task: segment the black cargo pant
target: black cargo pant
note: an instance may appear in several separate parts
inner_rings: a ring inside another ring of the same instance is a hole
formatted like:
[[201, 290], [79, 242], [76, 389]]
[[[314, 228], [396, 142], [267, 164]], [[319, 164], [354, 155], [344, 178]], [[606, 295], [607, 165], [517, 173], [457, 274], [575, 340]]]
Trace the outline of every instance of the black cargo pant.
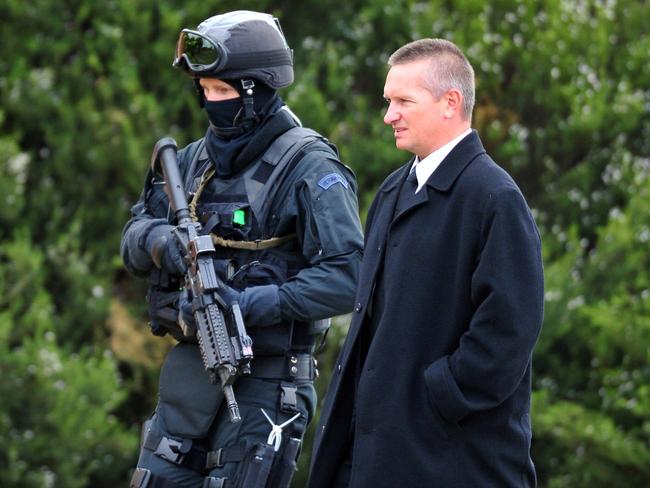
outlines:
[[[242, 420], [237, 423], [231, 423], [225, 404], [222, 405], [206, 438], [193, 441], [207, 451], [215, 451], [235, 446], [244, 446], [251, 447], [256, 443], [266, 443], [272, 427], [260, 409], [263, 409], [275, 424], [280, 425], [298, 413], [302, 415], [284, 429], [283, 434], [302, 439], [308, 423], [314, 415], [316, 396], [312, 382], [296, 383], [296, 412], [283, 410], [280, 406], [281, 384], [286, 382], [253, 378], [238, 378], [237, 383], [236, 394]], [[153, 475], [173, 481], [181, 488], [201, 488], [206, 476], [233, 479], [241, 463], [239, 460], [226, 462], [221, 466], [215, 467], [205, 474], [158, 456], [154, 450], [142, 447], [137, 467], [149, 469]], [[164, 436], [182, 442], [182, 438], [171, 433], [174, 429], [167, 426], [161, 416], [154, 414], [149, 430], [157, 437]]]
[[[241, 465], [241, 458], [258, 443], [267, 443], [272, 427], [262, 409], [277, 426], [299, 414], [297, 418], [283, 429], [284, 441], [287, 436], [302, 439], [308, 424], [313, 417], [316, 406], [316, 393], [311, 380], [296, 380], [292, 381], [243, 376], [238, 378], [234, 385], [234, 393], [239, 406], [241, 422], [231, 423], [226, 403], [222, 400], [219, 385], [209, 384], [196, 345], [180, 344], [170, 351], [161, 372], [160, 397], [156, 410], [143, 436], [143, 441], [137, 467], [147, 469], [157, 478], [165, 479], [177, 484], [179, 488], [201, 488], [206, 477], [233, 479]], [[208, 469], [201, 469], [205, 464], [200, 453], [211, 453], [212, 459]], [[220, 450], [224, 455], [216, 466], [214, 454]]]

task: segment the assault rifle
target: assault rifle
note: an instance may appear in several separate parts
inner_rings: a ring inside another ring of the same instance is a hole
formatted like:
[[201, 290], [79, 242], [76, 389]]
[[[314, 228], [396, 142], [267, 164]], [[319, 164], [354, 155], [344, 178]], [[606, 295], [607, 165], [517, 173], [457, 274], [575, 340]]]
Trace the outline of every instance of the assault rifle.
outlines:
[[252, 358], [252, 341], [246, 332], [240, 308], [237, 302], [226, 304], [218, 292], [224, 285], [218, 277], [214, 269], [215, 248], [210, 235], [200, 235], [201, 225], [197, 222], [192, 221], [178, 166], [176, 142], [167, 136], [156, 143], [153, 150], [151, 165], [154, 174], [164, 177], [166, 190], [177, 220], [177, 226], [174, 232], [184, 248], [186, 258], [189, 264], [185, 277], [185, 285], [191, 297], [192, 311], [196, 326], [196, 334], [204, 366], [212, 384], [220, 382], [227, 404], [231, 422], [237, 422], [241, 420], [237, 403], [235, 399], [232, 386], [236, 378], [241, 374], [250, 374], [250, 362]]

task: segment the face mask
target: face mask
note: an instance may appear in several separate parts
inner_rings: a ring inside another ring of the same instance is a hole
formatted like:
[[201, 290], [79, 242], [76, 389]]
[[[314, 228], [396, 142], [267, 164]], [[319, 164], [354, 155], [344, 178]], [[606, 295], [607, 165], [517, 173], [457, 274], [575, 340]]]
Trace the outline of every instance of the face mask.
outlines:
[[220, 128], [232, 128], [234, 125], [234, 119], [242, 107], [242, 98], [235, 98], [233, 99], [218, 101], [209, 101], [205, 100], [204, 107], [213, 126]]

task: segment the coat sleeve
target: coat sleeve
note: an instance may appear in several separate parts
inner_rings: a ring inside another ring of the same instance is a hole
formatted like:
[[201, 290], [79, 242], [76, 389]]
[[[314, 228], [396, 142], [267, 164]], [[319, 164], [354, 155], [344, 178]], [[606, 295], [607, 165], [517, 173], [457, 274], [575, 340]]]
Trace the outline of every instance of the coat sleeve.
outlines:
[[325, 318], [350, 312], [353, 306], [363, 246], [363, 235], [359, 218], [355, 179], [352, 173], [339, 162], [322, 152], [315, 151], [307, 154], [299, 166], [304, 173], [295, 181], [293, 196], [296, 208], [298, 238], [301, 244], [302, 254], [310, 265], [280, 286], [279, 291], [281, 313], [283, 317], [307, 321]]
[[162, 183], [154, 181], [150, 171], [148, 172], [144, 189], [138, 201], [131, 207], [130, 216], [122, 232], [120, 250], [123, 262], [127, 270], [135, 276], [145, 276], [151, 270], [154, 265], [151, 257], [145, 248], [146, 239], [153, 228], [159, 225], [168, 224], [168, 201]]
[[[131, 207], [129, 219], [123, 229], [121, 238], [120, 251], [124, 265], [129, 272], [136, 276], [145, 276], [150, 272], [154, 265], [151, 257], [145, 248], [146, 239], [153, 228], [162, 225], [170, 224], [172, 219], [169, 205], [169, 201], [164, 189], [164, 180], [154, 177], [152, 170], [148, 170], [145, 179], [144, 188], [137, 202]], [[179, 167], [182, 175], [185, 174], [186, 165], [190, 157], [198, 147], [198, 140], [178, 152]]]
[[543, 275], [540, 238], [532, 216], [522, 195], [516, 188], [511, 188], [489, 196], [483, 215], [477, 261], [471, 280], [471, 299], [476, 308], [466, 332], [461, 336], [458, 347], [452, 354], [441, 358], [429, 366], [425, 372], [426, 381], [441, 415], [450, 422], [457, 422], [470, 413], [492, 408], [500, 404], [516, 390], [530, 364], [532, 352], [541, 328], [543, 316]]

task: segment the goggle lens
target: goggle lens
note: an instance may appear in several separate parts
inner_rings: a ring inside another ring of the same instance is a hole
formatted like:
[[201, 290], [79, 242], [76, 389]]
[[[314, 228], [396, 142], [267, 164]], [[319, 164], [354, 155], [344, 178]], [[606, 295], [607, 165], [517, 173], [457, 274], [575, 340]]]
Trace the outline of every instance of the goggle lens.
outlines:
[[214, 44], [208, 39], [196, 33], [188, 31], [182, 31], [177, 44], [176, 57], [177, 60], [184, 56], [189, 63], [194, 67], [200, 66], [205, 67], [216, 65], [220, 58], [220, 52]]

